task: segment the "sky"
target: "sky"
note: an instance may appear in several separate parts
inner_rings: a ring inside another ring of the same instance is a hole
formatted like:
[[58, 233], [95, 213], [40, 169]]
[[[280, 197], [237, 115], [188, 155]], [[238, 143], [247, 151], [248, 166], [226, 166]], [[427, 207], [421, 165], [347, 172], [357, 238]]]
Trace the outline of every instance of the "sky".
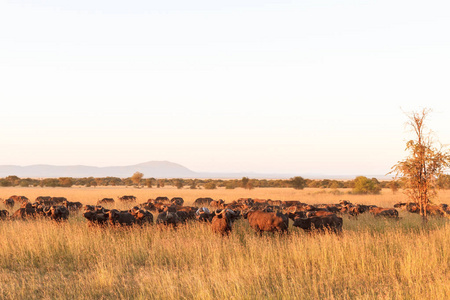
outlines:
[[129, 165], [156, 160], [176, 162], [198, 172], [242, 172], [343, 175], [385, 175], [396, 162], [406, 157], [405, 144], [412, 136], [406, 125], [408, 112], [431, 108], [426, 124], [441, 144], [450, 144], [450, 1], [307, 1], [230, 0], [224, 1], [169, 1], [40, 0], [0, 1], [0, 165], [27, 165], [40, 164], [110, 166]]

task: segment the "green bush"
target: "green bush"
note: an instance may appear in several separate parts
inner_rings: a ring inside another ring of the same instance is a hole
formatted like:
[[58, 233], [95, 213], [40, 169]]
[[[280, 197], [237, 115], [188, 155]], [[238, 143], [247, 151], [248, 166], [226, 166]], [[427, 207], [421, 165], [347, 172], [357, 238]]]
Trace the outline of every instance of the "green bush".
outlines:
[[304, 189], [306, 186], [306, 181], [303, 177], [299, 176], [297, 176], [290, 179], [291, 184], [294, 189]]
[[370, 194], [374, 195], [376, 194], [380, 194], [381, 190], [381, 188], [379, 182], [375, 179], [370, 179], [364, 176], [359, 176], [355, 178], [354, 182], [354, 186], [352, 192], [354, 194]]

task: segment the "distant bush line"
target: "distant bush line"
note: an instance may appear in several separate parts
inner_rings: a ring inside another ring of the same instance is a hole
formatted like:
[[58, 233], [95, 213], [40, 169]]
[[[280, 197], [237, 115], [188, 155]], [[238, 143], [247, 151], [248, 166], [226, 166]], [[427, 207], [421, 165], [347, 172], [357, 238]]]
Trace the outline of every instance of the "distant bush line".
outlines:
[[[166, 186], [173, 186], [179, 188], [186, 188], [195, 189], [199, 188], [206, 189], [227, 188], [225, 189], [244, 188], [248, 189], [259, 188], [294, 188], [299, 189], [308, 188], [328, 188], [332, 189], [347, 188], [352, 189], [355, 194], [378, 194], [382, 188], [389, 188], [395, 191], [403, 187], [403, 182], [393, 180], [379, 181], [375, 178], [370, 179], [363, 176], [359, 176], [352, 180], [339, 180], [323, 179], [319, 180], [311, 179], [304, 179], [299, 176], [288, 179], [253, 179], [246, 177], [239, 179], [188, 179], [174, 178], [170, 179], [166, 178], [142, 178], [138, 183], [131, 177], [126, 178], [110, 177], [92, 177], [76, 178], [68, 177], [37, 179], [33, 178], [20, 178], [16, 176], [9, 176], [4, 178], [0, 178], [0, 187], [62, 187], [83, 186], [87, 187], [106, 186], [138, 186], [150, 188], [158, 188]], [[438, 180], [438, 187], [442, 189], [450, 189], [450, 175], [443, 175]]]

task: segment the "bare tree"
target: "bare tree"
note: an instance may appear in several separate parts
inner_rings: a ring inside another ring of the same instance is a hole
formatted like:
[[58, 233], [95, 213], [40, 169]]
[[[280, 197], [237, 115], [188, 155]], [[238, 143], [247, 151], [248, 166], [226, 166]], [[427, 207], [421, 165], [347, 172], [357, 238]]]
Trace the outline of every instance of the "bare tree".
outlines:
[[408, 115], [409, 121], [407, 124], [412, 130], [416, 138], [407, 142], [406, 149], [409, 153], [407, 158], [393, 166], [390, 173], [394, 173], [396, 177], [401, 179], [405, 185], [405, 192], [409, 199], [419, 205], [420, 213], [425, 223], [427, 220], [427, 207], [431, 199], [436, 196], [437, 179], [450, 165], [450, 154], [441, 145], [440, 149], [435, 147], [431, 131], [427, 131], [424, 121], [431, 110], [424, 109], [420, 112], [414, 112]]

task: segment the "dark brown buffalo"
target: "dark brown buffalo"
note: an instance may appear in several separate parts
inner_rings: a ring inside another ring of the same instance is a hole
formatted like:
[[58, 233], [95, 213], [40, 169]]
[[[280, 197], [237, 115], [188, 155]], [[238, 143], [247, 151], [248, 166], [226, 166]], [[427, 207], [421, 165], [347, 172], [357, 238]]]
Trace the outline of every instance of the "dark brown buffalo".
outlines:
[[176, 213], [180, 221], [180, 223], [183, 223], [184, 224], [191, 218], [189, 213], [185, 211], [176, 211]]
[[169, 198], [166, 196], [159, 196], [155, 198], [155, 201], [158, 202], [165, 203], [169, 204], [170, 202]]
[[346, 200], [340, 200], [339, 203], [340, 204], [343, 206], [349, 205], [353, 205], [350, 201]]
[[9, 198], [7, 200], [6, 198], [3, 202], [6, 208], [10, 209], [14, 209], [13, 208], [15, 204], [15, 201], [13, 199]]
[[420, 208], [418, 204], [411, 202], [410, 202], [406, 204], [405, 207], [406, 210], [411, 213], [420, 213]]
[[357, 208], [359, 213], [361, 214], [369, 211], [370, 209], [370, 208], [374, 207], [373, 205], [369, 205], [357, 204], [356, 206]]
[[332, 213], [331, 215], [312, 216], [305, 218], [295, 218], [293, 226], [298, 227], [306, 231], [318, 230], [319, 231], [329, 231], [333, 232], [338, 233], [342, 231], [343, 219]]
[[153, 214], [146, 210], [142, 209], [138, 207], [133, 207], [130, 211], [130, 213], [134, 216], [136, 220], [136, 224], [143, 226], [145, 224], [153, 224]]
[[83, 209], [85, 212], [88, 211], [95, 211], [96, 206], [94, 205], [85, 205], [83, 208]]
[[290, 219], [294, 221], [297, 218], [306, 218], [306, 212], [304, 211], [287, 211], [287, 214]]
[[118, 199], [123, 202], [132, 202], [136, 201], [136, 197], [131, 195], [125, 195], [118, 198]]
[[[427, 211], [427, 215], [432, 216], [443, 216], [448, 214], [448, 209], [446, 205], [447, 204], [436, 205], [432, 204], [428, 204], [426, 208]], [[412, 213], [416, 213], [419, 214], [420, 212], [420, 207], [418, 204], [412, 203], [408, 203], [406, 207], [407, 211]]]
[[154, 204], [153, 203], [145, 202], [146, 203], [142, 203], [138, 205], [139, 208], [144, 209], [150, 211], [157, 211], [157, 210]]
[[285, 207], [296, 206], [300, 206], [303, 204], [299, 201], [295, 200], [289, 200], [287, 201], [282, 201], [282, 205]]
[[211, 222], [214, 216], [215, 216], [215, 212], [211, 213], [209, 209], [205, 207], [201, 207], [195, 212], [196, 218], [198, 221], [203, 222]]
[[52, 197], [51, 200], [52, 205], [62, 205], [64, 201], [67, 201], [67, 198], [63, 197]]
[[51, 219], [56, 221], [60, 221], [67, 220], [69, 216], [69, 211], [66, 206], [61, 205], [59, 206], [52, 205], [52, 206], [44, 208], [43, 210], [44, 214], [50, 218]]
[[157, 209], [159, 213], [164, 212], [177, 212], [177, 207], [174, 205], [163, 205], [161, 206]]
[[20, 196], [15, 195], [11, 196], [8, 198], [14, 200], [14, 201], [20, 203], [27, 202], [30, 200], [26, 197], [24, 196]]
[[36, 207], [33, 207], [31, 203], [26, 203], [22, 205], [22, 207], [17, 210], [12, 216], [12, 218], [20, 218], [24, 219], [28, 217], [35, 217], [36, 215]]
[[268, 204], [268, 200], [266, 199], [260, 199], [256, 198], [254, 199], [253, 200], [253, 204]]
[[52, 203], [52, 197], [48, 196], [38, 196], [35, 201], [36, 202], [43, 205], [51, 205]]
[[71, 202], [66, 200], [66, 201], [63, 202], [63, 206], [64, 206], [70, 211], [78, 211], [83, 208], [83, 204], [79, 202]]
[[111, 209], [107, 214], [111, 225], [117, 225], [115, 224], [121, 225], [125, 225], [130, 226], [134, 224], [136, 220], [134, 216], [128, 211], [119, 211], [115, 209]]
[[209, 206], [210, 204], [213, 200], [214, 199], [210, 198], [206, 197], [208, 198], [198, 198], [194, 201], [193, 206], [198, 207]]
[[176, 228], [181, 221], [178, 216], [176, 212], [165, 211], [160, 213], [159, 213], [156, 220], [156, 224], [159, 225], [171, 226], [174, 228]]
[[97, 201], [97, 205], [113, 204], [115, 203], [115, 200], [112, 198], [104, 198], [102, 199]]
[[405, 209], [407, 204], [409, 203], [406, 202], [399, 202], [395, 204], [394, 203], [394, 208], [396, 208]]
[[[160, 202], [156, 203], [148, 203], [154, 206], [154, 209], [152, 209], [156, 212], [161, 212], [165, 207], [169, 207], [165, 204], [163, 203], [159, 203]], [[172, 206], [171, 204], [170, 206]], [[175, 207], [174, 205], [173, 207]], [[152, 210], [151, 208], [150, 210]]]
[[427, 215], [432, 216], [444, 216], [446, 213], [445, 208], [444, 210], [441, 206], [437, 205], [429, 204], [431, 205], [427, 205]]
[[359, 214], [363, 211], [358, 205], [356, 206], [352, 204], [349, 204], [345, 205], [341, 205], [341, 207], [339, 211], [337, 211], [343, 214], [347, 214], [350, 218], [351, 217], [357, 218]]
[[[235, 201], [231, 202], [233, 203], [226, 204], [224, 205], [224, 209], [230, 209], [234, 211], [240, 210], [244, 210], [246, 207], [246, 205], [244, 204], [239, 203]], [[248, 210], [248, 207], [247, 208]]]
[[108, 220], [108, 218], [107, 211], [104, 210], [92, 205], [86, 205], [85, 207], [85, 211], [83, 215], [88, 221], [88, 225], [105, 225]]
[[184, 199], [180, 197], [174, 197], [169, 201], [173, 204], [175, 204], [181, 206], [184, 204]]
[[323, 204], [325, 205], [320, 205], [316, 207], [321, 208], [333, 213], [339, 213], [340, 211], [341, 206], [340, 205], [332, 204]]
[[320, 217], [331, 216], [335, 215], [336, 214], [328, 211], [321, 210], [317, 211], [309, 211], [305, 213], [306, 218], [316, 216]]
[[261, 234], [265, 231], [270, 232], [279, 232], [283, 233], [288, 231], [288, 225], [289, 220], [287, 215], [280, 213], [268, 212], [264, 212], [256, 210], [257, 211], [250, 211], [244, 214], [244, 218], [247, 218], [250, 225], [255, 231]]
[[443, 211], [448, 211], [449, 209], [449, 208], [448, 204], [442, 203], [438, 205]]
[[32, 204], [32, 203], [27, 202], [23, 202], [23, 204], [22, 202], [20, 208], [25, 208], [34, 206]]
[[358, 207], [356, 206], [350, 206], [349, 208], [348, 206], [348, 211], [347, 211], [350, 216], [357, 218], [360, 213], [361, 213]]
[[369, 210], [375, 217], [394, 218], [398, 219], [399, 215], [397, 210], [393, 208], [391, 209], [389, 208], [373, 207]]
[[195, 214], [198, 209], [197, 207], [189, 206], [177, 206], [177, 211], [185, 211], [189, 213], [193, 218], [195, 218]]
[[240, 198], [236, 200], [237, 203], [244, 204], [250, 206], [254, 204], [254, 200], [251, 198]]
[[269, 205], [276, 206], [280, 206], [281, 208], [282, 204], [282, 201], [280, 200], [274, 200], [268, 199], [267, 202]]
[[37, 202], [37, 206], [35, 207], [36, 211], [36, 215], [39, 216], [44, 217], [42, 216], [47, 216], [45, 212], [43, 211], [49, 206], [45, 206], [41, 204], [39, 204]]
[[213, 208], [223, 208], [225, 202], [223, 201], [225, 200], [220, 199], [218, 200], [214, 200], [210, 202], [209, 206]]
[[4, 219], [3, 220], [8, 218], [9, 216], [9, 212], [6, 210], [0, 210], [0, 219]]

